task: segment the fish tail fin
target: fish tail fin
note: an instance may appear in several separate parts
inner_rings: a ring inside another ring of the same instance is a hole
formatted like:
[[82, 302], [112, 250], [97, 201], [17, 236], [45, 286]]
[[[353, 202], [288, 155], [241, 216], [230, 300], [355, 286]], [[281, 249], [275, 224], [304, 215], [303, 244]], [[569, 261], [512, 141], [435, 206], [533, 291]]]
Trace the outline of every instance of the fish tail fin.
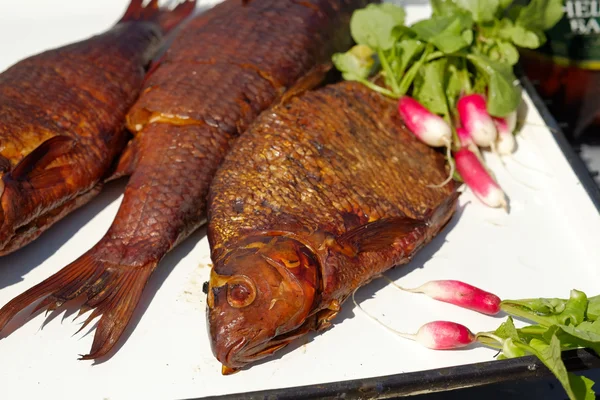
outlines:
[[179, 4], [172, 10], [165, 9], [158, 6], [158, 0], [151, 0], [145, 7], [142, 0], [131, 0], [128, 8], [119, 22], [138, 21], [153, 21], [159, 24], [163, 31], [167, 33], [177, 26], [193, 13], [196, 5], [196, 0], [185, 0]]
[[112, 349], [124, 331], [130, 320], [144, 288], [157, 263], [153, 262], [145, 265], [132, 267], [107, 262], [101, 259], [95, 247], [69, 265], [47, 279], [16, 297], [0, 309], [0, 330], [4, 329], [10, 320], [23, 310], [35, 302], [41, 300], [32, 313], [42, 310], [53, 311], [68, 301], [76, 299], [85, 298], [84, 304], [80, 306], [79, 315], [94, 309], [78, 331], [83, 329], [97, 317], [101, 316], [97, 326], [90, 354], [81, 356], [80, 360], [95, 359], [105, 355]]

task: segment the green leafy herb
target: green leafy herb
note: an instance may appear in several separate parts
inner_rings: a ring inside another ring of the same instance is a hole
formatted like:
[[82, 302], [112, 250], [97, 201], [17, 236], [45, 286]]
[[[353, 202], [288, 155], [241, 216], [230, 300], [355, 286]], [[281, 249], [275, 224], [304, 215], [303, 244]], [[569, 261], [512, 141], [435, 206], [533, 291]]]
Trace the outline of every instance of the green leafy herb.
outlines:
[[563, 0], [531, 0], [528, 5], [520, 9], [516, 19], [516, 24], [531, 30], [543, 31], [552, 28], [563, 16]]
[[423, 105], [434, 113], [448, 115], [448, 106], [446, 100], [444, 85], [444, 75], [446, 68], [447, 60], [443, 58], [424, 64], [414, 82], [413, 96]]
[[516, 110], [521, 100], [521, 88], [515, 84], [517, 80], [510, 66], [490, 59], [484, 56], [478, 55], [468, 55], [467, 58], [473, 62], [480, 72], [486, 75], [488, 84], [488, 112], [492, 115], [498, 117], [503, 117]]
[[366, 8], [355, 11], [351, 17], [350, 26], [352, 36], [356, 43], [368, 46], [374, 49], [388, 50], [393, 47], [395, 40], [393, 33], [394, 28], [404, 23], [405, 14], [403, 9], [388, 3], [378, 5], [376, 4], [370, 4]]
[[473, 19], [477, 22], [482, 22], [489, 21], [493, 20], [500, 4], [499, 0], [456, 0], [456, 4], [462, 8], [468, 11], [473, 15]]

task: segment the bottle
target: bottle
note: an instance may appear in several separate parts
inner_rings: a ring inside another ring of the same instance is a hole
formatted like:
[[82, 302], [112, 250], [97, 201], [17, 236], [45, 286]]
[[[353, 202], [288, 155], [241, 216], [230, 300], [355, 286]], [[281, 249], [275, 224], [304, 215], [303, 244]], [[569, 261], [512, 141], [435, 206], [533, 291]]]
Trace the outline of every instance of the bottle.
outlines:
[[568, 138], [576, 142], [588, 137], [600, 138], [600, 0], [564, 0], [564, 16], [553, 28], [546, 32], [547, 42], [537, 50], [522, 49], [520, 59], [524, 72], [533, 83]]

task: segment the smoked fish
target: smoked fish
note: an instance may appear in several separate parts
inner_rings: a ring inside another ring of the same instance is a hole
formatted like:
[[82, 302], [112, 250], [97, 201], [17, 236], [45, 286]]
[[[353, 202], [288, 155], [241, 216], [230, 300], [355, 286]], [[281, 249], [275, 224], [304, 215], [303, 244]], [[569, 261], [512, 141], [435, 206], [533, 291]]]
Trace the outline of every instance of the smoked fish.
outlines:
[[208, 234], [213, 264], [208, 289], [207, 313], [213, 353], [223, 365], [223, 374], [231, 373], [284, 347], [290, 342], [312, 330], [322, 330], [330, 326], [345, 299], [356, 289], [392, 267], [406, 263], [448, 223], [454, 213], [458, 196], [454, 182], [440, 188], [430, 187], [443, 180], [448, 175], [444, 156], [416, 139], [403, 125], [398, 115], [395, 102], [357, 83], [343, 82], [292, 98], [261, 115], [234, 145], [217, 172], [210, 190], [208, 208]]
[[144, 7], [142, 0], [132, 0], [123, 17], [110, 30], [85, 40], [41, 53], [20, 61], [0, 74], [0, 257], [21, 248], [35, 239], [53, 224], [97, 195], [115, 160], [126, 144], [128, 137], [124, 126], [126, 114], [135, 101], [142, 87], [146, 68], [163, 43], [163, 35], [176, 26], [195, 9], [195, 0], [183, 3], [171, 11], [159, 9], [156, 0]]
[[322, 65], [329, 62], [332, 55], [353, 45], [348, 25], [353, 11], [366, 5], [370, 0], [227, 0], [190, 21], [178, 32], [168, 50], [148, 76], [140, 97], [127, 116], [127, 126], [134, 134], [117, 166], [117, 174], [131, 174], [116, 218], [104, 237], [84, 255], [46, 280], [13, 299], [0, 310], [0, 330], [21, 310], [40, 299], [37, 309], [54, 309], [70, 299], [82, 298], [81, 313], [93, 309], [83, 326], [100, 316], [90, 353], [81, 359], [95, 359], [108, 353], [118, 340], [128, 323], [149, 277], [166, 254], [206, 221], [206, 201], [209, 185], [218, 166], [232, 143], [259, 114], [288, 93], [309, 87], [323, 75]]

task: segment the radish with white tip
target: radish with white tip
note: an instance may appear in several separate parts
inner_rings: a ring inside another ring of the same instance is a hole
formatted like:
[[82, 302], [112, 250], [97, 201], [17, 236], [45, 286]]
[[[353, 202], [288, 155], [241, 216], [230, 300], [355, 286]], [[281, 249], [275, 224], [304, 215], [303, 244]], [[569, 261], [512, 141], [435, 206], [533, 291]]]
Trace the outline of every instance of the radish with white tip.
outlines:
[[422, 293], [436, 300], [448, 303], [485, 314], [490, 315], [497, 315], [500, 311], [501, 299], [496, 295], [461, 281], [455, 280], [432, 280], [414, 289], [401, 287], [384, 275], [385, 279], [401, 290], [413, 293]]
[[510, 121], [506, 118], [493, 118], [494, 122], [497, 128], [498, 136], [496, 143], [494, 147], [499, 155], [506, 156], [511, 155], [515, 151], [516, 145], [516, 141], [512, 131], [509, 127]]
[[463, 95], [457, 102], [457, 110], [463, 126], [471, 136], [475, 144], [482, 147], [492, 147], [497, 137], [497, 132], [496, 127], [492, 118], [488, 112], [485, 98], [480, 94]]
[[489, 207], [498, 208], [500, 207], [506, 210], [508, 208], [506, 197], [503, 191], [490, 175], [481, 163], [479, 159], [473, 152], [466, 148], [463, 148], [454, 153], [456, 167], [460, 175], [465, 183], [473, 192], [477, 198]]
[[398, 111], [402, 119], [411, 132], [420, 140], [431, 147], [445, 147], [448, 161], [451, 169], [448, 178], [442, 183], [435, 185], [428, 185], [431, 187], [442, 187], [452, 180], [455, 168], [452, 159], [451, 153], [452, 131], [450, 125], [441, 117], [435, 114], [430, 111], [416, 100], [408, 96], [402, 96], [398, 102]]
[[408, 339], [413, 340], [428, 348], [438, 350], [448, 350], [461, 348], [469, 345], [475, 342], [476, 336], [466, 326], [450, 321], [436, 321], [430, 322], [420, 327], [416, 334], [412, 334], [400, 332], [388, 326], [367, 312], [356, 302], [355, 297], [356, 289], [352, 295], [352, 300], [354, 304], [370, 318], [387, 329], [399, 336]]

